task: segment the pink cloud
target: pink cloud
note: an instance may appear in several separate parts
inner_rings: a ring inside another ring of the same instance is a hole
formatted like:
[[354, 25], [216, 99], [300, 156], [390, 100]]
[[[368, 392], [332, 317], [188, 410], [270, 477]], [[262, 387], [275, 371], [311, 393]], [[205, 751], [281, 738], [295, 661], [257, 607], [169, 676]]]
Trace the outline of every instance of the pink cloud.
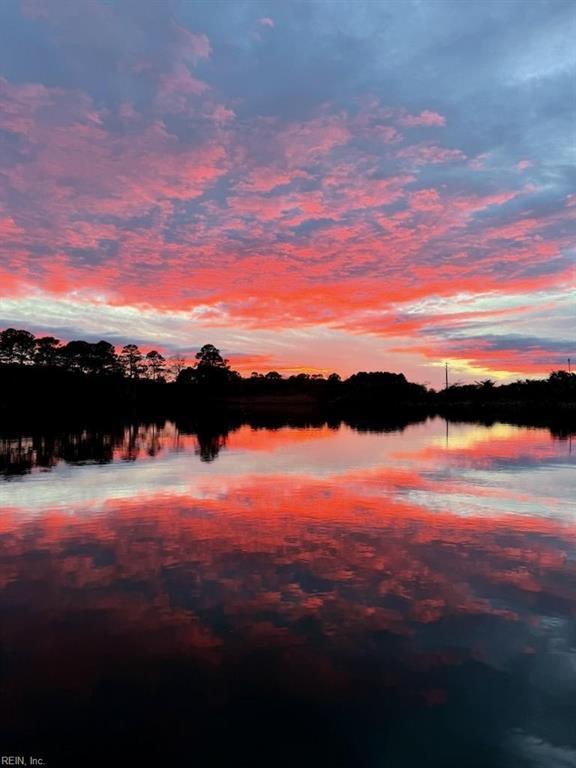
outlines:
[[212, 51], [207, 35], [194, 33], [182, 26], [172, 24], [176, 41], [178, 46], [179, 54], [184, 60], [189, 61], [195, 65], [198, 61], [209, 57]]
[[271, 191], [282, 185], [287, 185], [298, 179], [305, 179], [310, 177], [309, 174], [303, 171], [293, 171], [291, 172], [278, 170], [271, 167], [265, 167], [257, 166], [248, 171], [238, 183], [235, 188], [241, 192], [253, 192], [266, 193]]
[[234, 110], [228, 108], [222, 104], [216, 104], [213, 108], [209, 108], [207, 114], [217, 125], [222, 126], [227, 124], [234, 120], [236, 117]]
[[184, 64], [173, 71], [160, 76], [156, 96], [156, 108], [163, 113], [180, 113], [185, 112], [192, 114], [198, 101], [197, 98], [206, 92], [209, 87], [206, 83], [194, 77]]
[[275, 24], [273, 20], [271, 18], [267, 17], [263, 17], [259, 19], [258, 20], [258, 24], [265, 27], [274, 28]]
[[324, 115], [305, 122], [290, 124], [279, 131], [278, 140], [283, 149], [286, 160], [290, 167], [298, 166], [315, 161], [327, 154], [336, 147], [346, 144], [352, 136], [345, 114], [337, 114], [333, 115]]
[[460, 149], [452, 149], [424, 143], [421, 143], [404, 147], [396, 152], [399, 159], [410, 161], [417, 165], [421, 165], [442, 164], [466, 160], [466, 156]]
[[426, 126], [430, 127], [435, 126], [443, 126], [447, 123], [445, 117], [435, 112], [426, 110], [417, 115], [411, 115], [407, 114], [399, 119], [399, 123], [403, 126], [408, 127], [417, 127]]

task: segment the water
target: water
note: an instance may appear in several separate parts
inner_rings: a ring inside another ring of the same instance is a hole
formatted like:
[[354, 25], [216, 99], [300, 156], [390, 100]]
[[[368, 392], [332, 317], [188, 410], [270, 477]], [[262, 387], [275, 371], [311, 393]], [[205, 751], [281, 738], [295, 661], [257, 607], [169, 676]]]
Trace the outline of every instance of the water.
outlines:
[[48, 766], [225, 765], [469, 768], [576, 767], [576, 557], [575, 457], [569, 440], [557, 439], [546, 430], [501, 425], [452, 424], [431, 420], [392, 432], [358, 432], [349, 427], [209, 430], [187, 435], [173, 425], [121, 428], [113, 432], [5, 437], [0, 443], [1, 553], [0, 558], [2, 753], [44, 757]]

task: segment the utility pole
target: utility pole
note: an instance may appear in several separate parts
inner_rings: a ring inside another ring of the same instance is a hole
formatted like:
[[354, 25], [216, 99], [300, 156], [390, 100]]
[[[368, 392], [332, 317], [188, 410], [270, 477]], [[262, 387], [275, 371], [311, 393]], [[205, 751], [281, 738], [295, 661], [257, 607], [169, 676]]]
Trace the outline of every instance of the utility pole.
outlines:
[[445, 388], [447, 391], [448, 387], [448, 364], [446, 361], [445, 366]]
[[568, 358], [568, 373], [571, 373], [571, 358]]

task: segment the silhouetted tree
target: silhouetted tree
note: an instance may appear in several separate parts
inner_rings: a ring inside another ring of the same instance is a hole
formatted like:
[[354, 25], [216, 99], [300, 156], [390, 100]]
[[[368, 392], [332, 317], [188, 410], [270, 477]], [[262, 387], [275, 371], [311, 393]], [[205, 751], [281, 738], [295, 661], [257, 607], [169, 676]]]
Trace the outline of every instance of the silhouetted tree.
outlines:
[[59, 349], [60, 341], [54, 337], [50, 336], [36, 338], [35, 344], [34, 357], [34, 362], [39, 365], [50, 366], [57, 365], [59, 358]]
[[144, 370], [143, 361], [143, 356], [137, 345], [133, 344], [128, 344], [124, 346], [123, 345], [119, 358], [125, 376], [131, 379], [139, 379]]
[[174, 380], [177, 380], [180, 373], [186, 366], [186, 361], [181, 355], [177, 354], [169, 358], [168, 370]]
[[15, 363], [21, 365], [28, 364], [33, 362], [33, 354], [35, 343], [35, 338], [33, 334], [25, 330], [20, 330], [12, 328], [8, 328], [0, 333], [0, 362], [5, 363]]
[[72, 340], [61, 349], [61, 356], [65, 366], [69, 369], [86, 374], [111, 374], [120, 372], [119, 362], [112, 344], [102, 340], [96, 343], [92, 343], [81, 340]]
[[234, 373], [230, 370], [228, 360], [224, 359], [217, 348], [211, 344], [205, 344], [195, 356], [196, 360], [194, 379], [197, 383], [204, 387], [210, 387], [216, 390], [220, 389], [232, 380]]
[[188, 366], [181, 370], [178, 374], [176, 378], [176, 383], [179, 385], [190, 385], [196, 383], [196, 369], [192, 367]]
[[70, 370], [86, 373], [90, 370], [89, 355], [90, 357], [90, 344], [83, 340], [72, 340], [63, 347], [61, 353], [64, 366]]
[[547, 383], [548, 385], [558, 396], [572, 400], [576, 399], [576, 373], [568, 372], [564, 370], [558, 370], [552, 372], [549, 376]]
[[207, 368], [229, 368], [229, 361], [222, 357], [219, 350], [213, 344], [205, 344], [195, 356], [197, 361], [196, 366], [198, 369]]
[[163, 380], [164, 374], [166, 370], [166, 362], [164, 357], [160, 353], [155, 350], [151, 350], [146, 355], [146, 367], [149, 378], [158, 381]]
[[408, 382], [403, 374], [387, 372], [359, 372], [349, 377], [342, 385], [346, 396], [355, 402], [364, 405], [368, 403], [379, 404], [414, 401], [421, 401], [426, 395], [426, 388], [421, 385]]
[[576, 381], [576, 373], [568, 372], [564, 370], [558, 370], [550, 373], [548, 378], [548, 382], [554, 385], [558, 385], [562, 386], [567, 385], [573, 385]]
[[282, 380], [282, 376], [277, 372], [275, 371], [271, 371], [267, 373], [266, 373], [265, 377], [267, 380], [276, 381]]
[[118, 357], [112, 344], [103, 340], [101, 340], [93, 345], [92, 356], [92, 372], [100, 374], [117, 374], [122, 372], [122, 368]]

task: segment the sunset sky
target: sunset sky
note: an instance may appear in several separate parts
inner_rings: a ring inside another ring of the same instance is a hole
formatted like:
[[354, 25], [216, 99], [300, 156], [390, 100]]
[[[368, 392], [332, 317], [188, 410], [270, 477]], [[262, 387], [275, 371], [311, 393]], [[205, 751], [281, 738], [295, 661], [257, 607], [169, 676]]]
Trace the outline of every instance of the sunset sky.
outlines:
[[238, 369], [351, 373], [356, 370], [403, 370], [410, 379], [440, 386], [446, 360], [459, 381], [546, 375], [576, 357], [575, 326], [576, 158], [576, 7], [573, 2], [535, 0], [518, 2], [326, 0], [247, 1], [65, 0], [2, 0], [0, 14], [0, 324], [69, 339], [107, 340], [191, 356], [205, 342], [216, 344]]

